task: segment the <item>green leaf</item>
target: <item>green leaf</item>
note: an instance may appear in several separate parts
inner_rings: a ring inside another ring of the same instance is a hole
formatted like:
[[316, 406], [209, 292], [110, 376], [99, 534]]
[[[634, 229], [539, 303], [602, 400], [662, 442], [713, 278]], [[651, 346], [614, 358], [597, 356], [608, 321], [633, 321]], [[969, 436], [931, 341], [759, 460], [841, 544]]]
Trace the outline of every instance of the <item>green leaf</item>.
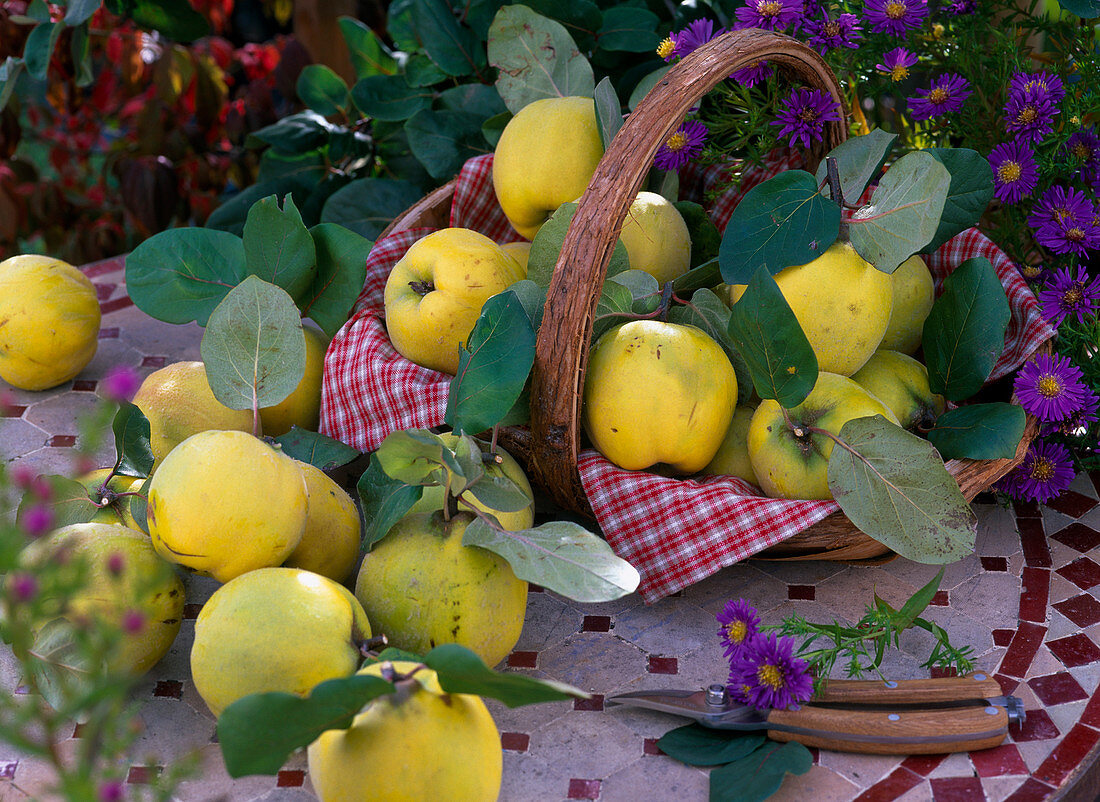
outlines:
[[[589, 0], [530, 0], [522, 4], [529, 7], [536, 13], [561, 23], [575, 40], [581, 52], [591, 53], [597, 50], [596, 33], [603, 23], [603, 15], [599, 5]], [[505, 5], [501, 1], [497, 5]]]
[[428, 56], [421, 53], [415, 53], [410, 55], [405, 65], [404, 77], [411, 87], [430, 87], [448, 80], [447, 74], [434, 63]]
[[531, 505], [531, 498], [512, 480], [505, 476], [492, 476], [484, 475], [477, 481], [470, 484], [465, 491], [488, 509], [504, 513], [521, 511]]
[[594, 89], [594, 98], [598, 128], [602, 144], [606, 151], [615, 135], [622, 126], [624, 121], [620, 102], [609, 78], [605, 76]]
[[277, 150], [292, 154], [299, 154], [319, 148], [327, 144], [330, 136], [335, 127], [321, 115], [310, 109], [281, 119], [275, 123], [249, 134], [247, 144], [254, 147], [255, 141], [267, 143]]
[[729, 333], [729, 324], [731, 310], [714, 291], [704, 288], [694, 292], [689, 305], [675, 307], [670, 311], [669, 320], [674, 323], [692, 325], [703, 330], [723, 348], [735, 371], [739, 398], [747, 398], [752, 384], [752, 376], [747, 363], [738, 350]]
[[458, 644], [445, 644], [434, 647], [423, 659], [424, 664], [436, 672], [441, 688], [448, 693], [461, 693], [493, 698], [512, 708], [537, 703], [591, 698], [590, 694], [567, 684], [553, 680], [539, 679], [511, 672], [498, 672], [491, 669], [472, 651]]
[[81, 641], [76, 634], [76, 625], [64, 618], [55, 618], [46, 622], [36, 633], [31, 649], [41, 659], [31, 660], [31, 669], [36, 685], [45, 701], [55, 710], [71, 710], [73, 701], [92, 691], [95, 679], [100, 679], [93, 676], [94, 667], [87, 649], [82, 647]]
[[665, 64], [654, 70], [641, 79], [632, 91], [628, 101], [628, 108], [632, 111], [636, 108], [638, 104], [653, 87], [662, 80], [672, 66], [671, 64]]
[[165, 38], [187, 44], [210, 34], [210, 27], [206, 19], [190, 5], [189, 0], [105, 0], [106, 7], [115, 15], [130, 18], [140, 27], [157, 32]]
[[657, 742], [658, 748], [668, 756], [686, 765], [699, 766], [712, 766], [726, 764], [746, 756], [765, 743], [766, 739], [763, 734], [709, 728], [696, 723], [691, 723], [665, 733]]
[[150, 426], [148, 420], [139, 407], [124, 401], [119, 403], [119, 408], [113, 419], [112, 428], [114, 436], [119, 472], [133, 476], [148, 476], [152, 470], [154, 459], [150, 444]]
[[595, 342], [610, 329], [625, 322], [625, 316], [633, 317], [635, 302], [641, 295], [659, 290], [656, 279], [643, 271], [627, 270], [606, 280], [597, 303], [590, 341]]
[[536, 332], [541, 324], [546, 298], [546, 293], [545, 289], [529, 279], [525, 279], [511, 285], [508, 290], [516, 295], [524, 309], [533, 328]]
[[282, 447], [283, 453], [299, 461], [313, 465], [323, 470], [331, 470], [350, 463], [362, 454], [357, 449], [331, 437], [293, 425], [289, 431], [272, 439]]
[[[206, 220], [205, 227], [209, 229], [217, 229], [241, 237], [249, 209], [253, 204], [265, 197], [273, 195], [281, 201], [288, 193], [296, 196], [304, 205], [315, 190], [326, 180], [324, 168], [303, 160], [296, 168], [286, 173], [247, 187], [223, 202]], [[272, 161], [268, 156], [277, 155], [275, 151], [269, 150], [262, 155], [261, 166]], [[287, 165], [290, 157], [283, 155], [277, 160]]]
[[345, 41], [357, 79], [379, 74], [394, 74], [398, 68], [396, 62], [369, 26], [359, 20], [349, 16], [340, 16], [337, 21]]
[[942, 293], [934, 302], [924, 325], [922, 340], [925, 363], [928, 369], [930, 389], [953, 401], [962, 401], [975, 394], [983, 385], [1000, 357], [1011, 312], [1003, 286], [989, 260], [984, 257], [974, 257], [961, 264], [944, 280]]
[[422, 109], [405, 122], [404, 127], [411, 151], [433, 178], [440, 180], [454, 177], [468, 159], [490, 152], [481, 133], [482, 119], [479, 115], [460, 111]]
[[463, 535], [463, 545], [480, 546], [504, 558], [518, 577], [542, 586], [578, 602], [602, 602], [620, 598], [636, 590], [640, 577], [636, 569], [613, 552], [607, 542], [575, 523], [568, 521], [551, 521], [534, 528], [513, 532], [493, 529], [479, 518], [469, 524]]
[[82, 88], [90, 85], [95, 80], [92, 68], [88, 29], [88, 23], [82, 23], [73, 28], [70, 46], [70, 50], [73, 64], [75, 85]]
[[862, 257], [883, 272], [892, 273], [908, 257], [924, 248], [932, 239], [937, 230], [951, 180], [949, 171], [927, 152], [908, 152], [886, 172], [873, 193], [869, 204], [854, 212], [848, 225], [852, 244]]
[[309, 64], [304, 67], [299, 75], [296, 86], [297, 95], [308, 108], [325, 117], [343, 112], [346, 108], [349, 100], [349, 90], [344, 80], [328, 66], [321, 64]]
[[924, 586], [913, 594], [902, 606], [898, 611], [891, 616], [894, 626], [900, 630], [908, 629], [932, 601], [941, 583], [944, 573], [944, 569], [942, 565], [934, 577]]
[[579, 96], [592, 97], [595, 83], [591, 65], [579, 51], [573, 39], [564, 26], [533, 11], [525, 5], [504, 6], [496, 15], [490, 28], [487, 49], [489, 63], [498, 70], [496, 86], [508, 109], [514, 114], [534, 100], [553, 97]]
[[655, 50], [661, 40], [655, 29], [660, 19], [648, 9], [625, 5], [614, 5], [604, 10], [602, 26], [597, 33], [598, 46], [606, 51], [619, 51], [637, 53], [649, 53]]
[[69, 0], [64, 19], [65, 25], [72, 27], [78, 26], [89, 20], [100, 7], [100, 0]]
[[[528, 261], [527, 278], [545, 290], [549, 284], [568, 229], [577, 208], [577, 204], [570, 202], [559, 207], [540, 228], [533, 239]], [[630, 269], [628, 254], [620, 239], [615, 246], [607, 270], [607, 278]]]
[[398, 122], [406, 120], [421, 110], [429, 108], [432, 102], [433, 94], [430, 88], [418, 88], [411, 86], [403, 75], [373, 75], [362, 79], [356, 83], [351, 92], [354, 103], [365, 115], [381, 120]]
[[439, 109], [455, 111], [463, 111], [478, 116], [483, 121], [502, 113], [507, 113], [507, 109], [494, 87], [481, 84], [464, 84], [438, 92], [437, 101]]
[[986, 157], [974, 150], [963, 148], [930, 148], [926, 151], [947, 168], [951, 176], [947, 196], [938, 227], [930, 243], [921, 250], [928, 254], [962, 231], [977, 225], [994, 193], [994, 186], [992, 170]]
[[827, 181], [827, 158], [832, 157], [836, 159], [842, 194], [847, 203], [857, 203], [871, 179], [879, 173], [898, 135], [888, 133], [881, 129], [875, 129], [865, 135], [852, 137], [831, 150], [820, 163], [815, 175], [818, 186], [824, 185], [828, 197], [832, 197]]
[[510, 291], [504, 291], [487, 300], [460, 353], [458, 370], [450, 384], [444, 422], [455, 431], [473, 434], [492, 428], [516, 402], [530, 374], [535, 352], [535, 332], [518, 296]]
[[229, 233], [203, 228], [173, 228], [156, 234], [142, 242], [125, 258], [125, 278], [128, 294], [140, 310], [161, 321], [180, 324], [195, 321], [201, 326], [205, 326], [210, 315], [226, 294], [244, 278], [247, 270], [244, 246], [240, 238]]
[[46, 80], [49, 64], [58, 38], [64, 27], [61, 23], [49, 22], [43, 22], [33, 28], [27, 38], [24, 48], [24, 58], [27, 70], [31, 76], [39, 80]]
[[817, 358], [794, 314], [775, 281], [763, 265], [748, 282], [745, 293], [731, 311], [727, 332], [746, 365], [756, 392], [762, 398], [774, 399], [784, 408], [791, 408], [801, 403], [813, 388], [818, 376]]
[[922, 439], [877, 415], [849, 420], [838, 434], [848, 448], [837, 445], [833, 448], [828, 464], [828, 484], [842, 510], [857, 528], [902, 556], [918, 562], [940, 564], [956, 561], [973, 552], [976, 526], [974, 514], [934, 447]]
[[477, 36], [470, 28], [461, 26], [445, 0], [408, 0], [408, 2], [394, 3], [390, 8], [390, 33], [399, 44], [415, 42], [420, 46], [407, 50], [423, 50], [440, 69], [450, 76], [460, 77], [479, 72], [485, 65], [485, 51]]
[[258, 774], [276, 775], [294, 750], [308, 746], [326, 730], [347, 728], [357, 713], [372, 700], [395, 691], [392, 683], [378, 676], [356, 674], [349, 677], [326, 680], [315, 686], [306, 698], [287, 692], [271, 692], [250, 694], [230, 704], [218, 718], [216, 731], [227, 771], [232, 778]]
[[41, 477], [50, 489], [49, 499], [44, 502], [32, 491], [27, 491], [22, 498], [16, 512], [16, 521], [21, 524], [29, 509], [45, 506], [51, 512], [51, 526], [54, 530], [71, 524], [89, 522], [99, 509], [91, 499], [87, 489], [81, 484], [73, 479], [60, 475], [48, 475]]
[[376, 239], [391, 221], [420, 199], [422, 193], [418, 187], [406, 181], [386, 179], [364, 178], [352, 182], [332, 194], [325, 203], [321, 215], [321, 222], [338, 224], [370, 240]]
[[228, 293], [211, 315], [200, 344], [200, 351], [211, 390], [219, 402], [232, 409], [254, 410], [278, 404], [293, 392], [301, 381], [305, 367], [305, 339], [298, 309], [286, 291], [255, 276], [250, 276]]
[[688, 228], [691, 244], [691, 258], [690, 267], [694, 268], [718, 257], [722, 236], [717, 227], [711, 219], [702, 205], [691, 201], [674, 201], [673, 205], [680, 213]]
[[410, 484], [420, 485], [431, 484], [442, 484], [444, 468], [456, 474], [462, 475], [461, 467], [450, 450], [439, 436], [423, 429], [397, 430], [388, 434], [374, 454], [385, 473], [392, 478]]
[[9, 56], [0, 64], [0, 112], [5, 108], [13, 93], [19, 76], [25, 68], [25, 60]]
[[311, 285], [317, 273], [315, 245], [292, 198], [286, 196], [282, 210], [273, 195], [254, 204], [247, 216], [243, 232], [243, 239], [248, 273], [283, 289], [294, 299], [301, 297]]
[[804, 745], [794, 741], [780, 744], [768, 741], [745, 757], [711, 771], [709, 802], [762, 802], [778, 791], [787, 773], [798, 775], [808, 772], [813, 764], [812, 755]]
[[719, 251], [722, 279], [729, 284], [746, 284], [759, 267], [765, 267], [772, 276], [788, 266], [805, 264], [817, 258], [837, 239], [840, 223], [840, 208], [817, 192], [817, 182], [810, 173], [800, 170], [788, 170], [756, 186], [747, 193], [734, 210], [725, 230]]
[[309, 229], [316, 253], [317, 271], [312, 283], [299, 302], [302, 315], [314, 320], [331, 340], [347, 320], [349, 313], [362, 289], [365, 280], [366, 260], [373, 245], [372, 241], [337, 223], [322, 223]]
[[1059, 0], [1059, 5], [1065, 10], [1076, 15], [1084, 20], [1094, 19], [1100, 16], [1100, 0]]
[[373, 544], [385, 537], [395, 523], [405, 516], [422, 496], [423, 490], [421, 486], [407, 484], [386, 474], [376, 454], [372, 454], [367, 468], [357, 482], [357, 493], [364, 516], [365, 525], [364, 529], [363, 548], [369, 550]]
[[495, 148], [507, 124], [513, 116], [510, 112], [506, 111], [486, 119], [482, 126], [482, 133], [490, 147]]
[[938, 417], [933, 428], [926, 433], [927, 438], [937, 449], [944, 459], [969, 459], [980, 460], [1012, 458], [1023, 435], [1026, 424], [1026, 414], [1019, 405], [1002, 402], [993, 402], [962, 406], [944, 413]]

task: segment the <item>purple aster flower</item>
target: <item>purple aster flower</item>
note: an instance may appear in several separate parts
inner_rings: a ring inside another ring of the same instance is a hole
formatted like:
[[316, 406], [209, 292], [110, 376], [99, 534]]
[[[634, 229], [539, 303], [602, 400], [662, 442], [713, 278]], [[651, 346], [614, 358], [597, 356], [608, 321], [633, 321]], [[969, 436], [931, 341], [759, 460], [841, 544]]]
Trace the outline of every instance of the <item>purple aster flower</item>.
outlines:
[[721, 33], [721, 29], [715, 30], [713, 21], [704, 18], [692, 21], [682, 30], [672, 36], [675, 43], [674, 55], [683, 58]]
[[1088, 184], [1095, 185], [1100, 174], [1100, 138], [1092, 128], [1075, 132], [1066, 140], [1065, 149], [1068, 154], [1078, 165], [1083, 181]]
[[1029, 145], [1021, 140], [997, 145], [990, 154], [989, 161], [993, 173], [995, 197], [1008, 204], [1016, 204], [1024, 197], [1030, 195], [1035, 189], [1038, 179], [1038, 168]]
[[919, 97], [909, 99], [910, 116], [916, 121], [927, 120], [945, 114], [957, 112], [971, 93], [969, 82], [957, 73], [947, 73], [936, 78], [928, 89], [915, 90]]
[[1045, 503], [1058, 496], [1072, 483], [1075, 473], [1071, 456], [1067, 448], [1056, 442], [1035, 440], [1031, 445], [1022, 463], [1011, 473], [1015, 475], [1011, 481], [1016, 496], [1024, 500], [1034, 500], [1040, 503]]
[[858, 17], [849, 13], [842, 13], [835, 20], [831, 19], [808, 18], [804, 20], [802, 28], [809, 36], [807, 43], [821, 54], [825, 54], [829, 50], [841, 48], [858, 49], [862, 36]]
[[1048, 189], [1033, 207], [1027, 221], [1033, 230], [1035, 239], [1039, 244], [1057, 254], [1074, 253], [1084, 257], [1088, 251], [1100, 247], [1100, 227], [1096, 226], [1097, 209], [1084, 193], [1072, 188], [1055, 185]]
[[798, 22], [802, 16], [802, 2], [798, 0], [749, 0], [746, 6], [738, 8], [735, 13], [737, 20], [733, 29], [758, 28], [775, 31], [781, 31]]
[[1058, 108], [1052, 100], [1051, 95], [1036, 84], [1019, 93], [1015, 92], [1011, 93], [1004, 107], [1005, 130], [1017, 138], [1029, 142], [1041, 141], [1052, 129], [1054, 116], [1058, 114]]
[[806, 661], [794, 656], [793, 649], [794, 639], [787, 637], [780, 637], [774, 632], [753, 635], [732, 660], [729, 686], [733, 695], [742, 697], [751, 705], [760, 709], [783, 709], [808, 701], [813, 693], [813, 681]]
[[110, 401], [121, 402], [130, 400], [139, 388], [140, 380], [135, 370], [128, 366], [121, 366], [111, 370], [103, 380], [100, 386], [103, 397]]
[[909, 30], [919, 29], [928, 15], [927, 0], [867, 0], [864, 7], [866, 20], [871, 26], [872, 31], [878, 33], [883, 32], [896, 36], [902, 36]]
[[810, 147], [814, 141], [821, 141], [823, 137], [823, 130], [825, 121], [840, 121], [839, 104], [827, 93], [821, 90], [799, 87], [791, 91], [785, 100], [776, 120], [770, 124], [783, 126], [779, 133], [779, 137], [790, 135], [789, 146], [794, 147], [797, 142], [801, 141], [804, 147]]
[[740, 599], [735, 602], [731, 599], [716, 617], [721, 626], [719, 632], [725, 651], [725, 656], [730, 657], [746, 643], [747, 639], [756, 634], [760, 623], [760, 618], [755, 608], [744, 599]]
[[1015, 376], [1013, 389], [1023, 409], [1043, 422], [1058, 422], [1064, 420], [1076, 411], [1082, 408], [1086, 399], [1087, 386], [1082, 382], [1082, 371], [1066, 356], [1040, 353], [1020, 368]]
[[1068, 315], [1075, 315], [1078, 323], [1084, 323], [1086, 318], [1091, 316], [1100, 310], [1100, 278], [1090, 280], [1086, 269], [1078, 264], [1075, 275], [1070, 267], [1063, 267], [1050, 277], [1045, 288], [1039, 292], [1038, 297], [1045, 317], [1055, 327], [1059, 326]]
[[876, 65], [875, 69], [889, 76], [893, 82], [901, 81], [908, 77], [910, 68], [918, 63], [918, 57], [904, 48], [899, 47], [885, 53], [882, 62]]
[[659, 148], [654, 159], [654, 165], [660, 170], [668, 171], [678, 170], [701, 153], [708, 132], [706, 126], [700, 122], [691, 120], [683, 123]]
[[17, 572], [10, 575], [7, 583], [13, 598], [16, 602], [23, 603], [27, 602], [34, 598], [38, 591], [38, 583], [36, 578], [32, 574], [21, 572]]
[[733, 72], [730, 78], [748, 88], [750, 88], [764, 82], [772, 75], [774, 71], [770, 64], [765, 60], [759, 60], [751, 63], [748, 66]]
[[1009, 94], [1022, 95], [1032, 89], [1040, 91], [1056, 105], [1065, 97], [1065, 89], [1061, 78], [1056, 74], [1041, 71], [1036, 73], [1017, 72], [1010, 81], [1009, 88]]
[[1096, 422], [1100, 413], [1100, 398], [1091, 389], [1086, 387], [1086, 395], [1081, 408], [1062, 421], [1056, 423], [1044, 424], [1040, 427], [1040, 434], [1044, 435], [1052, 432], [1056, 432], [1068, 436], [1083, 436], [1091, 424]]

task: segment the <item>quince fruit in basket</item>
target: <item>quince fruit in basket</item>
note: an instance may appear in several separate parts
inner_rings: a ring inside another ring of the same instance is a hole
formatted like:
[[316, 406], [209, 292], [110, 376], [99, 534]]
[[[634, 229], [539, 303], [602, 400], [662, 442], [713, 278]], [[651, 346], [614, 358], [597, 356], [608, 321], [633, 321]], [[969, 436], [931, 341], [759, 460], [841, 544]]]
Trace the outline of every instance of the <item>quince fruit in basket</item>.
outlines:
[[525, 106], [508, 122], [496, 146], [493, 167], [493, 185], [500, 206], [516, 231], [531, 240], [545, 221], [564, 203], [574, 201], [584, 192], [603, 153], [593, 98], [569, 96], [537, 100]]
[[733, 416], [738, 390], [735, 372], [724, 350], [717, 342], [696, 326], [668, 323], [653, 319], [637, 319], [616, 327], [603, 334], [591, 350], [585, 381], [581, 423], [597, 451], [625, 470], [643, 470], [663, 462], [677, 472], [687, 474], [701, 470], [711, 461], [723, 440]]
[[934, 302], [934, 281], [928, 266], [919, 254], [914, 254], [903, 262], [892, 274], [893, 298], [889, 324], [878, 348], [897, 351], [912, 356], [921, 346], [924, 325]]
[[887, 349], [879, 349], [851, 378], [888, 406], [904, 428], [914, 430], [930, 426], [946, 407], [944, 396], [931, 392], [927, 368], [917, 360], [903, 353]]
[[32, 391], [46, 390], [69, 381], [80, 373], [96, 353], [101, 315], [97, 293], [91, 281], [73, 266], [60, 260], [38, 255], [20, 255], [0, 261], [0, 378], [17, 388]]
[[678, 209], [667, 199], [657, 193], [642, 191], [637, 196], [629, 208], [619, 235], [627, 251], [630, 267], [651, 274], [661, 284], [675, 279], [687, 271], [690, 265], [692, 248], [691, 238], [687, 224]]
[[394, 347], [402, 356], [419, 365], [453, 375], [458, 369], [459, 351], [477, 320], [485, 301], [525, 277], [525, 271], [515, 258], [486, 236], [465, 228], [446, 228], [434, 232], [413, 244], [390, 272], [384, 291], [384, 302], [387, 331]]

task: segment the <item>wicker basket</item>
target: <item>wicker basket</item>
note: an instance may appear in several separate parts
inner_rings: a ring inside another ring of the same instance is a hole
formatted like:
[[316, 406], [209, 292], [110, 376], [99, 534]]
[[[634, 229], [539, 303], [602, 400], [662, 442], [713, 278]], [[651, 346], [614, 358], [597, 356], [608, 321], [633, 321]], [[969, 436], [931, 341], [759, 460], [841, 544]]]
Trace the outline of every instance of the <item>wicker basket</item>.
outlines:
[[[733, 72], [764, 58], [805, 84], [828, 92], [840, 103], [841, 91], [831, 70], [817, 53], [789, 36], [753, 29], [724, 33], [675, 64], [635, 108], [606, 151], [578, 207], [566, 237], [549, 287], [532, 376], [530, 426], [502, 430], [499, 439], [504, 448], [527, 466], [529, 477], [562, 507], [592, 517], [578, 470], [581, 400], [594, 315], [607, 267], [627, 210], [641, 187], [657, 150], [704, 95]], [[829, 560], [880, 562], [893, 556], [889, 549], [856, 528], [840, 511], [757, 556], [770, 559]], [[946, 465], [968, 502], [1020, 462], [1037, 432], [1037, 422], [1029, 415], [1025, 432], [1013, 459], [979, 460], [949, 460]], [[394, 221], [383, 235], [421, 226], [446, 228], [455, 187], [453, 181], [429, 194]], [[846, 138], [845, 123], [826, 123], [823, 142], [810, 156], [815, 161]]]

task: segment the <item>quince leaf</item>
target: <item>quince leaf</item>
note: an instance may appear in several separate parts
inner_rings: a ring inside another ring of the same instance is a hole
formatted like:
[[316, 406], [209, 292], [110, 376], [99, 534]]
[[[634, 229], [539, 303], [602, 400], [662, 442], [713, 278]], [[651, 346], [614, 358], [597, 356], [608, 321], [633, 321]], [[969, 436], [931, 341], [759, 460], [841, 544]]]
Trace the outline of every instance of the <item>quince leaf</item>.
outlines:
[[803, 744], [793, 741], [781, 744], [767, 741], [748, 755], [712, 771], [710, 777], [710, 802], [762, 802], [778, 791], [788, 773], [799, 775], [809, 771], [813, 763], [812, 755]]
[[211, 390], [219, 401], [232, 409], [255, 410], [280, 403], [296, 389], [305, 372], [305, 340], [299, 312], [292, 298], [285, 290], [255, 276], [249, 276], [227, 294], [211, 314], [200, 344], [200, 351]]
[[394, 74], [398, 68], [396, 62], [371, 28], [359, 20], [349, 16], [340, 16], [338, 21], [357, 79], [376, 74]]
[[762, 265], [748, 282], [745, 292], [731, 310], [727, 331], [745, 364], [757, 393], [762, 398], [774, 399], [782, 406], [789, 409], [801, 403], [816, 384], [819, 370], [816, 355], [789, 305], [766, 267]]
[[47, 501], [42, 501], [33, 490], [28, 490], [23, 496], [18, 507], [16, 515], [17, 523], [22, 523], [27, 512], [32, 508], [45, 506], [51, 513], [51, 528], [57, 529], [71, 524], [89, 522], [100, 509], [92, 500], [87, 489], [80, 483], [73, 479], [60, 475], [46, 475], [41, 477], [49, 488], [50, 493]]
[[708, 728], [695, 722], [666, 732], [658, 741], [657, 745], [661, 752], [682, 763], [694, 766], [713, 766], [726, 764], [745, 757], [764, 744], [766, 740], [764, 735], [756, 733]]
[[378, 237], [390, 222], [419, 199], [422, 194], [420, 189], [409, 181], [377, 178], [363, 178], [351, 182], [337, 190], [325, 200], [321, 213], [321, 223], [338, 224], [369, 240]]
[[485, 475], [478, 482], [469, 484], [468, 491], [477, 501], [488, 509], [503, 512], [515, 512], [523, 509], [531, 505], [531, 500], [513, 480], [506, 476], [491, 476]]
[[462, 466], [440, 436], [425, 429], [409, 429], [389, 433], [373, 455], [386, 475], [398, 481], [412, 485], [443, 485], [444, 469], [449, 470], [454, 474], [462, 475]]
[[39, 659], [34, 660], [31, 665], [36, 687], [41, 693], [44, 700], [55, 710], [72, 710], [74, 701], [84, 697], [93, 690], [96, 672], [87, 648], [82, 648], [82, 642], [76, 632], [76, 625], [65, 618], [59, 617], [48, 620], [35, 634], [32, 650]]
[[790, 266], [806, 264], [820, 256], [837, 239], [841, 216], [839, 206], [818, 193], [818, 184], [813, 175], [803, 170], [787, 170], [751, 189], [734, 210], [725, 230], [719, 250], [722, 280], [731, 284], [746, 284], [761, 266], [773, 275]]
[[1100, 0], [1060, 0], [1060, 4], [1063, 9], [1072, 13], [1084, 20], [1094, 19], [1100, 16]]
[[504, 558], [518, 577], [537, 584], [579, 602], [610, 601], [634, 592], [641, 577], [635, 568], [614, 553], [607, 542], [575, 523], [567, 521], [551, 521], [534, 528], [513, 532], [492, 527], [479, 517], [468, 525], [463, 535], [463, 545], [480, 546]]
[[367, 551], [388, 534], [393, 525], [407, 514], [423, 495], [423, 486], [408, 484], [387, 475], [375, 454], [371, 455], [367, 468], [360, 477], [356, 487], [366, 524], [361, 547]]
[[443, 644], [432, 649], [423, 659], [424, 664], [436, 672], [441, 688], [448, 693], [462, 693], [494, 698], [511, 708], [536, 703], [574, 699], [588, 699], [592, 696], [580, 689], [559, 681], [532, 678], [521, 674], [498, 672], [491, 669], [471, 650], [458, 644]]
[[216, 730], [227, 772], [234, 778], [250, 775], [275, 775], [294, 750], [307, 746], [328, 729], [347, 728], [357, 713], [372, 700], [395, 691], [392, 683], [378, 676], [356, 674], [349, 677], [326, 680], [315, 686], [306, 698], [286, 692], [271, 692], [250, 694], [231, 703], [218, 718]]
[[937, 230], [931, 241], [922, 249], [921, 253], [930, 253], [959, 233], [973, 226], [977, 225], [994, 193], [993, 175], [988, 160], [975, 150], [961, 148], [931, 148], [926, 151], [949, 170], [951, 178], [944, 207]]
[[324, 470], [331, 470], [350, 463], [362, 454], [357, 449], [331, 437], [293, 425], [291, 429], [284, 434], [274, 438], [275, 442], [279, 443], [284, 453], [301, 462], [307, 463]]
[[980, 460], [1013, 458], [1026, 427], [1026, 414], [1019, 405], [1002, 402], [965, 405], [946, 412], [938, 417], [933, 428], [926, 433], [928, 439], [945, 459], [969, 459]]
[[325, 116], [341, 113], [346, 109], [349, 98], [347, 83], [333, 70], [324, 64], [309, 64], [303, 68], [299, 75], [296, 86], [296, 95], [312, 110]]
[[456, 432], [477, 433], [492, 428], [509, 412], [522, 392], [534, 361], [535, 351], [535, 332], [518, 296], [508, 289], [487, 300], [460, 353], [458, 370], [450, 384], [444, 422]]
[[315, 245], [291, 196], [285, 196], [280, 210], [276, 196], [272, 195], [255, 203], [249, 210], [243, 230], [243, 239], [248, 273], [284, 289], [296, 300], [308, 289], [317, 271]]
[[661, 41], [655, 29], [660, 21], [657, 15], [647, 9], [624, 4], [609, 6], [603, 13], [603, 22], [597, 34], [598, 46], [605, 51], [622, 51], [638, 53], [651, 53]]
[[931, 443], [876, 415], [850, 420], [843, 426], [828, 461], [828, 485], [841, 509], [856, 527], [902, 556], [918, 562], [940, 564], [958, 561], [974, 550], [976, 518], [955, 480], [947, 471], [939, 454]]
[[119, 405], [119, 409], [112, 420], [112, 430], [115, 438], [118, 472], [133, 476], [148, 476], [151, 472], [154, 460], [150, 444], [150, 427], [148, 419], [138, 407], [131, 403], [123, 401]]
[[495, 16], [489, 30], [487, 49], [489, 63], [498, 70], [496, 87], [509, 110], [514, 114], [531, 102], [542, 98], [575, 96], [593, 97], [595, 84], [592, 66], [578, 49], [572, 37], [563, 25], [539, 14], [526, 6], [517, 4], [502, 7]]
[[906, 154], [886, 172], [872, 195], [870, 203], [855, 212], [849, 222], [849, 232], [853, 248], [866, 260], [882, 272], [892, 274], [903, 261], [926, 246], [933, 238], [939, 225], [951, 180], [949, 171], [929, 153], [917, 151]]
[[597, 122], [602, 143], [606, 151], [615, 135], [624, 123], [620, 102], [609, 78], [605, 76], [596, 87], [594, 94]]
[[[578, 205], [571, 201], [560, 206], [540, 228], [533, 240], [528, 262], [527, 278], [544, 289], [548, 288], [567, 232]], [[620, 239], [616, 243], [607, 270], [606, 277], [614, 276], [630, 269], [629, 260], [625, 246]]]
[[880, 129], [875, 129], [865, 135], [852, 137], [831, 150], [821, 162], [814, 176], [819, 186], [824, 184], [827, 193], [829, 189], [827, 182], [827, 160], [830, 156], [836, 159], [842, 194], [846, 202], [855, 203], [862, 195], [871, 179], [878, 174], [889, 154], [891, 147], [897, 138], [897, 134], [890, 134]]
[[298, 302], [302, 315], [315, 321], [328, 338], [332, 338], [347, 320], [350, 311], [364, 284], [366, 259], [373, 245], [372, 241], [340, 225], [332, 223], [322, 223], [308, 229], [316, 250], [317, 271], [311, 285]]

